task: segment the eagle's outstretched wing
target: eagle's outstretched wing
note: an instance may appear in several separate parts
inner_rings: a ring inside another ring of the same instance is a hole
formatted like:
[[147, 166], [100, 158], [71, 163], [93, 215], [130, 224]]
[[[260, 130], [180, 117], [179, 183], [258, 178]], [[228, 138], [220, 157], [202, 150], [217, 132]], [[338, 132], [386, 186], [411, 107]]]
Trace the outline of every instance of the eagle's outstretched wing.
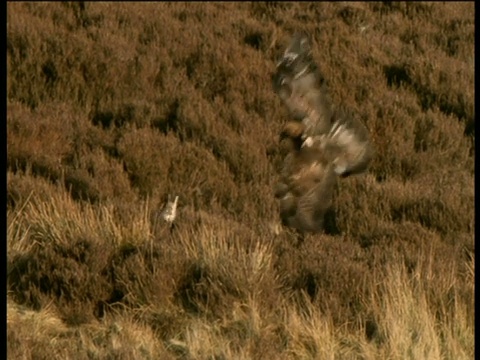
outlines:
[[367, 168], [373, 156], [373, 148], [370, 141], [368, 131], [364, 125], [358, 120], [351, 116], [347, 111], [342, 108], [335, 109], [332, 119], [332, 125], [329, 132], [325, 135], [315, 135], [305, 138], [302, 144], [305, 147], [319, 147], [323, 152], [325, 157], [332, 163], [335, 173], [342, 177], [346, 177], [364, 172]]
[[313, 60], [311, 42], [305, 34], [296, 33], [277, 65], [277, 72], [272, 76], [274, 90], [289, 109], [294, 120], [286, 124], [282, 135], [293, 141], [294, 149], [285, 159], [276, 194], [280, 201], [281, 218], [286, 225], [304, 231], [317, 232], [322, 230], [324, 214], [331, 205], [334, 185], [338, 175], [344, 177], [365, 171], [372, 158], [373, 152], [368, 133], [364, 125], [343, 109], [334, 107], [331, 102], [324, 80], [316, 64]]
[[324, 134], [328, 132], [331, 126], [331, 120], [333, 112], [330, 98], [323, 78], [312, 56], [311, 42], [305, 34], [297, 33], [294, 36], [290, 44], [277, 64], [277, 70], [272, 79], [274, 90], [289, 109], [295, 121], [302, 121], [306, 127], [306, 132], [309, 135], [318, 134]]

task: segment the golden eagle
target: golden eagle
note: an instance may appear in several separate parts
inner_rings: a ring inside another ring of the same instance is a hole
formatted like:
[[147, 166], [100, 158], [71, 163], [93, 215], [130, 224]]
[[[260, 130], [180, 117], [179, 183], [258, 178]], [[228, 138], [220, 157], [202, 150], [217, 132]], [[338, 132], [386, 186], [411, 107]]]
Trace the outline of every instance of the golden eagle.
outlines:
[[338, 177], [346, 177], [365, 171], [373, 156], [373, 150], [366, 127], [342, 108], [333, 106], [324, 80], [312, 55], [312, 43], [306, 34], [296, 33], [277, 65], [275, 73], [272, 77], [273, 89], [290, 111], [293, 120], [286, 123], [281, 134], [281, 139], [288, 139], [292, 145], [292, 149], [285, 158], [279, 181], [274, 194], [280, 201], [280, 214], [283, 224], [303, 232], [319, 232], [323, 230], [324, 216], [327, 210], [331, 207], [334, 187]]

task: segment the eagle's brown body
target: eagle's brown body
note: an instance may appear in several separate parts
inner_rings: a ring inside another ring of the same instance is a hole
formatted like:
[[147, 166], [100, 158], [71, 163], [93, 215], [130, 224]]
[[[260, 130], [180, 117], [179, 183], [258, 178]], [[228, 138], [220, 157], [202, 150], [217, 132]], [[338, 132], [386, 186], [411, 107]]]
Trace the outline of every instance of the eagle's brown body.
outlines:
[[286, 156], [281, 174], [280, 179], [275, 192], [275, 196], [280, 199], [280, 212], [283, 223], [287, 226], [308, 232], [320, 232], [323, 228], [323, 218], [325, 213], [331, 205], [332, 201], [332, 194], [337, 177], [332, 168], [332, 166], [319, 150], [314, 148], [304, 148], [300, 151], [292, 151]]
[[302, 232], [319, 232], [323, 230], [323, 222], [325, 213], [331, 205], [334, 187], [338, 176], [345, 177], [365, 171], [370, 163], [373, 153], [367, 130], [364, 125], [341, 108], [337, 108], [333, 106], [323, 79], [312, 57], [311, 45], [308, 36], [296, 33], [277, 66], [277, 70], [273, 77], [273, 88], [288, 108], [294, 120], [285, 125], [282, 136], [292, 142], [292, 151], [286, 156], [274, 196], [280, 199], [280, 213], [283, 223]]

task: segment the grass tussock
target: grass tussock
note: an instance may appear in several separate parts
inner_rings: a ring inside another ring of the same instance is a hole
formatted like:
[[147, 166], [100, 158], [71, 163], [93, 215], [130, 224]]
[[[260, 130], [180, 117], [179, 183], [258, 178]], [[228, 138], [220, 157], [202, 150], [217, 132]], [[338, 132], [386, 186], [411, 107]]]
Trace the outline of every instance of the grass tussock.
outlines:
[[[474, 12], [473, 3], [159, 3], [7, 3], [7, 350], [10, 358], [97, 359], [470, 359], [474, 357]], [[290, 33], [300, 29], [312, 34], [315, 58], [327, 81], [334, 102], [344, 104], [368, 126], [377, 153], [368, 173], [338, 183], [333, 209], [326, 220], [328, 232], [298, 240], [295, 234], [278, 225], [278, 209], [272, 191], [284, 153], [277, 136], [288, 115], [270, 88], [270, 75]], [[162, 222], [160, 212], [168, 194], [179, 195], [178, 216], [172, 229]]]

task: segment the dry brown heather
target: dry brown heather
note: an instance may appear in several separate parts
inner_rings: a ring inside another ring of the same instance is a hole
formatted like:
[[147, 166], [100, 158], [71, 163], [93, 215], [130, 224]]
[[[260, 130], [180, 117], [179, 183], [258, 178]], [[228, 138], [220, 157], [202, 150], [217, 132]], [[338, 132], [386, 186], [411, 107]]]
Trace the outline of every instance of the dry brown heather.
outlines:
[[[71, 3], [12, 3], [7, 4], [8, 280], [8, 359], [474, 359], [474, 4], [470, 3]], [[277, 135], [289, 115], [271, 89], [270, 78], [279, 52], [296, 29], [312, 34], [316, 58], [328, 82], [335, 103], [342, 102], [369, 127], [378, 154], [367, 174], [340, 181], [325, 235], [308, 236], [299, 247], [293, 233], [278, 227], [278, 208], [272, 191], [282, 154]], [[180, 194], [179, 219], [171, 233], [154, 217], [168, 194]]]

